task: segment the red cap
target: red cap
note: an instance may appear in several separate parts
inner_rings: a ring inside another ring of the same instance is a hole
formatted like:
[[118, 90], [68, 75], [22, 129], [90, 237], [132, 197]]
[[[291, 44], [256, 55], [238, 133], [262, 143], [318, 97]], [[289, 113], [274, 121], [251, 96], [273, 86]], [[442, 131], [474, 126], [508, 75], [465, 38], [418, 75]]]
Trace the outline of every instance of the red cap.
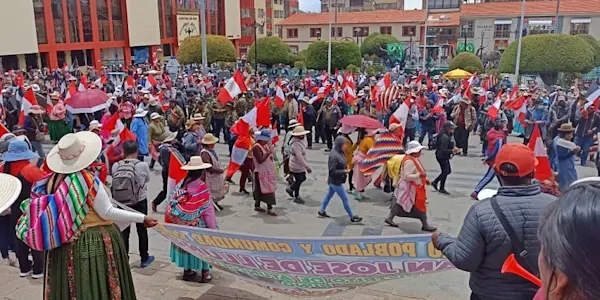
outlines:
[[[524, 176], [532, 173], [535, 169], [538, 163], [534, 153], [530, 148], [522, 144], [516, 143], [510, 143], [503, 146], [499, 151], [495, 159], [495, 169], [497, 173], [502, 176], [524, 177]], [[517, 172], [515, 173], [504, 172], [499, 169], [503, 163], [511, 163], [517, 167]]]

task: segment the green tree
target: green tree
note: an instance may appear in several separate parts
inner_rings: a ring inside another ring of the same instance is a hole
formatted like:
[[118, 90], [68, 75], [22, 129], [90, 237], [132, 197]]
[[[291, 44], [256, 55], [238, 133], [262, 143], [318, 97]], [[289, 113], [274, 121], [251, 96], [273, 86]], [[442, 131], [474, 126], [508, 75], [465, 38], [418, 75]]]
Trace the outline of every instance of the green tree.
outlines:
[[[276, 64], [289, 64], [293, 58], [290, 49], [288, 45], [282, 42], [280, 38], [273, 36], [268, 36], [266, 37], [260, 38], [257, 40], [258, 46], [258, 63], [264, 64], [268, 66]], [[256, 43], [253, 43], [248, 51], [248, 60], [254, 65], [255, 45]]]
[[483, 64], [479, 57], [474, 54], [467, 52], [462, 52], [455, 56], [450, 63], [448, 68], [449, 70], [460, 69], [473, 73], [475, 72], [482, 73], [483, 71]]
[[582, 38], [590, 47], [593, 52], [594, 58], [594, 67], [596, 66], [600, 66], [600, 43], [596, 38], [591, 35], [587, 34], [581, 34], [575, 36]]
[[305, 69], [306, 67], [306, 65], [304, 61], [295, 61], [293, 65], [294, 68], [301, 69]]
[[[563, 34], [541, 34], [523, 37], [522, 45], [519, 74], [536, 74], [540, 76], [545, 84], [556, 84], [559, 72], [572, 73], [587, 73], [594, 67], [594, 57], [590, 46], [581, 38], [575, 36]], [[515, 73], [516, 58], [518, 41], [515, 41], [505, 50], [500, 60], [499, 70], [503, 73]]]
[[363, 41], [360, 47], [361, 54], [365, 55], [375, 55], [379, 57], [387, 57], [387, 52], [380, 49], [386, 49], [387, 44], [394, 43], [399, 43], [399, 40], [395, 37], [391, 35], [387, 34], [382, 34], [375, 32], [366, 37]]
[[[214, 35], [207, 35], [207, 55], [208, 63], [221, 62], [235, 62], [236, 58], [236, 53], [235, 48], [232, 42], [224, 36]], [[192, 37], [189, 37], [183, 40], [179, 48], [177, 55], [177, 59], [183, 64], [202, 63], [202, 42], [200, 36], [196, 36]]]
[[360, 68], [358, 66], [351, 64], [349, 64], [346, 68], [346, 72], [348, 72], [354, 74], [358, 74], [360, 72]]
[[[360, 51], [357, 44], [355, 42], [347, 41], [332, 41], [332, 63], [331, 65], [332, 69], [336, 68], [340, 70], [346, 69], [347, 66], [351, 64], [356, 65], [361, 65], [361, 58]], [[328, 41], [317, 41], [308, 46], [306, 53], [306, 64], [308, 69], [325, 70], [328, 68]]]

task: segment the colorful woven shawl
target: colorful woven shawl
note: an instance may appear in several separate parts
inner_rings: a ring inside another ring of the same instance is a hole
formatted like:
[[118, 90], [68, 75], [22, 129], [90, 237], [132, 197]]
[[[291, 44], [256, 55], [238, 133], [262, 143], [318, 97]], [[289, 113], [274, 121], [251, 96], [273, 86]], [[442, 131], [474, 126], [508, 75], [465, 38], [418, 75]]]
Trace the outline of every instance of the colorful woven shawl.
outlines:
[[402, 147], [402, 143], [394, 133], [387, 131], [380, 134], [376, 139], [374, 144], [367, 153], [364, 160], [360, 164], [360, 170], [365, 176], [369, 176], [375, 173], [377, 169], [395, 155], [401, 153]]
[[188, 193], [187, 188], [183, 186], [184, 180], [175, 187], [175, 191], [171, 196], [167, 205], [165, 216], [165, 222], [182, 225], [193, 226], [197, 226], [203, 214], [212, 204], [210, 198], [211, 198], [208, 185], [202, 181], [200, 181], [199, 185], [193, 194]]
[[69, 174], [59, 183], [55, 193], [47, 195], [47, 185], [52, 173], [43, 178], [33, 186], [30, 199], [25, 200], [21, 205], [22, 215], [18, 222], [16, 230], [17, 237], [34, 250], [43, 251], [53, 249], [70, 242], [77, 234], [95, 198], [100, 185], [99, 179], [86, 170], [75, 173]]

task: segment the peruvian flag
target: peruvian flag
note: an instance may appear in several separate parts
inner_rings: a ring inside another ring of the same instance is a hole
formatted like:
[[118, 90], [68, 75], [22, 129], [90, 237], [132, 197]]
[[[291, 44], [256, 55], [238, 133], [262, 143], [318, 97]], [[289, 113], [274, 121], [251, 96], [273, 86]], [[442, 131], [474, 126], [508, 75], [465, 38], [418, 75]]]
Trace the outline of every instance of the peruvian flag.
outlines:
[[285, 99], [285, 95], [281, 86], [281, 82], [279, 79], [277, 82], [276, 88], [276, 92], [274, 98], [274, 102], [275, 106], [279, 108], [283, 108]]
[[271, 120], [270, 111], [270, 102], [268, 97], [265, 97], [262, 101], [258, 102], [255, 107], [243, 116], [242, 118], [245, 122], [251, 126], [258, 127], [262, 126], [266, 127], [270, 127], [270, 118]]
[[175, 153], [171, 151], [169, 161], [168, 177], [167, 186], [167, 195], [170, 195], [178, 183], [186, 177], [187, 173], [186, 171], [181, 169], [184, 164], [175, 154]]
[[247, 92], [247, 88], [245, 84], [243, 75], [241, 74], [239, 70], [236, 70], [232, 77], [230, 78], [220, 91], [217, 97], [220, 103], [224, 105], [228, 102], [233, 100], [237, 96], [243, 92]]
[[244, 119], [240, 119], [234, 124], [230, 130], [230, 131], [238, 136], [233, 146], [231, 153], [231, 157], [226, 173], [226, 177], [230, 178], [238, 171], [240, 167], [244, 162], [250, 150], [251, 143], [249, 129], [250, 131], [250, 125]]
[[505, 107], [514, 111], [516, 116], [520, 123], [524, 126], [526, 126], [525, 119], [527, 111], [527, 104], [526, 97], [522, 96], [512, 101], [506, 101], [505, 103]]
[[496, 98], [492, 106], [488, 109], [487, 114], [492, 120], [496, 120], [498, 113], [500, 109], [501, 104], [501, 100], [500, 98]]
[[541, 132], [538, 125], [535, 124], [528, 146], [534, 153], [538, 161], [538, 163], [535, 169], [534, 176], [537, 180], [542, 181], [550, 179], [554, 176], [553, 175], [550, 164], [546, 149], [545, 149], [543, 140], [541, 136]]
[[354, 82], [355, 81], [346, 81], [345, 87], [344, 90], [344, 98], [347, 103], [351, 105], [354, 105], [357, 99], [356, 88]]
[[378, 95], [382, 93], [388, 88], [390, 87], [392, 82], [391, 77], [392, 76], [388, 73], [386, 73], [386, 75], [382, 78], [379, 81], [376, 86], [378, 90]]
[[18, 124], [22, 127], [24, 125], [25, 117], [29, 114], [30, 110], [30, 108], [34, 105], [38, 105], [35, 94], [32, 88], [29, 88], [25, 93], [22, 99], [21, 112], [20, 112]]
[[82, 75], [80, 79], [79, 85], [78, 87], [78, 91], [85, 91], [87, 90], [86, 85], [87, 81], [87, 77], [86, 75]]
[[312, 86], [312, 80], [310, 72], [309, 74], [307, 74], [303, 81], [305, 88], [306, 91], [311, 90]]
[[15, 81], [16, 85], [22, 88], [24, 87], [24, 81], [25, 83], [24, 77], [22, 73], [18, 73], [15, 79]]
[[128, 76], [126, 80], [124, 82], [124, 90], [130, 89], [134, 89], [135, 87], [135, 82], [132, 76]]
[[153, 75], [149, 75], [146, 80], [145, 84], [145, 88], [149, 90], [153, 89], [151, 88], [157, 85], [158, 83], [154, 77]]
[[101, 76], [101, 77], [97, 79], [94, 83], [97, 87], [102, 88], [106, 84], [107, 80], [106, 76], [104, 75]]
[[399, 124], [401, 125], [401, 129], [399, 129], [401, 133], [401, 135], [403, 135], [407, 120], [409, 112], [409, 107], [407, 103], [406, 102], [411, 100], [408, 99], [402, 103], [394, 113], [390, 116], [389, 120], [389, 124]]
[[106, 124], [101, 128], [104, 130], [108, 130], [106, 131], [111, 132], [116, 129], [122, 130], [125, 127], [121, 120], [120, 121], [119, 115], [118, 113], [114, 113], [109, 119]]
[[422, 82], [423, 77], [423, 73], [421, 72], [419, 72], [417, 77], [415, 81], [416, 84], [420, 85]]
[[[64, 103], [67, 104], [72, 97], [78, 92], [82, 90], [80, 89], [79, 90], [76, 86], [74, 81], [71, 81], [69, 85], [69, 87], [65, 96]], [[81, 88], [81, 84], [80, 83], [80, 88]], [[85, 87], [84, 90], [85, 92]]]
[[323, 83], [324, 86], [325, 82], [328, 82], [329, 81], [329, 77], [327, 72], [323, 71], [322, 75], [321, 75], [315, 78], [318, 80], [322, 81]]

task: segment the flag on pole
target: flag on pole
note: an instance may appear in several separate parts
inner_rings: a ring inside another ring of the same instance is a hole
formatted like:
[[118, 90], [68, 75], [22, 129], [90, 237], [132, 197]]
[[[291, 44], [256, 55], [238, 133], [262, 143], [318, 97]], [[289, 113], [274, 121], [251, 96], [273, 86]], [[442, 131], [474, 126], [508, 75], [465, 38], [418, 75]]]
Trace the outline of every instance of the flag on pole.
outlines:
[[277, 82], [276, 88], [276, 92], [274, 98], [274, 102], [275, 106], [281, 109], [282, 107], [283, 109], [285, 99], [285, 95], [281, 86], [281, 82], [279, 79]]
[[262, 101], [258, 102], [255, 107], [245, 114], [242, 118], [245, 122], [251, 126], [258, 127], [262, 126], [266, 127], [270, 127], [270, 101], [268, 97], [265, 97]]
[[87, 77], [86, 75], [82, 75], [80, 78], [79, 86], [78, 87], [78, 91], [85, 91], [87, 90], [86, 85], [87, 81]]
[[135, 82], [132, 76], [128, 76], [126, 80], [124, 82], [124, 89], [122, 90], [133, 89], [135, 88]]
[[487, 114], [492, 120], [496, 120], [498, 113], [500, 109], [501, 104], [501, 100], [500, 98], [496, 98], [492, 106], [488, 109]]
[[527, 111], [527, 103], [526, 98], [525, 96], [521, 96], [514, 100], [505, 102], [505, 107], [514, 111], [515, 112], [515, 116], [523, 126], [526, 126], [525, 119]]
[[550, 179], [553, 177], [552, 170], [550, 164], [541, 134], [538, 124], [535, 124], [528, 146], [534, 153], [538, 161], [538, 163], [535, 169], [534, 176], [537, 180], [542, 181]]
[[171, 151], [169, 161], [168, 177], [167, 184], [167, 195], [170, 195], [178, 183], [186, 177], [187, 173], [186, 171], [181, 169], [184, 164], [182, 160], [177, 157], [174, 152]]
[[107, 81], [107, 79], [105, 75], [102, 75], [101, 77], [97, 79], [94, 83], [97, 87], [102, 88], [103, 88]]
[[220, 103], [224, 105], [228, 102], [233, 100], [237, 96], [242, 93], [248, 91], [244, 81], [243, 75], [237, 69], [233, 75], [221, 89], [217, 97]]
[[33, 105], [38, 105], [35, 94], [32, 88], [29, 88], [25, 93], [22, 99], [21, 110], [18, 123], [20, 126], [24, 126], [25, 117], [29, 114], [30, 110]]
[[400, 124], [401, 126], [400, 130], [401, 135], [403, 135], [405, 128], [409, 112], [409, 108], [410, 109], [406, 101], [402, 103], [390, 117], [389, 120], [389, 124]]
[[107, 125], [103, 126], [103, 130], [108, 130], [106, 131], [111, 132], [116, 129], [122, 130], [125, 127], [120, 118], [118, 113], [114, 113], [109, 119], [106, 124]]
[[153, 89], [152, 88], [158, 84], [158, 83], [154, 77], [153, 75], [148, 75], [145, 84], [145, 88], [149, 90]]
[[231, 178], [239, 169], [244, 162], [250, 150], [251, 143], [249, 129], [250, 131], [250, 126], [244, 119], [240, 119], [233, 125], [230, 131], [238, 136], [233, 146], [231, 153], [231, 157], [226, 173], [226, 178]]
[[[75, 81], [71, 81], [68, 89], [66, 94], [65, 95], [64, 103], [67, 104], [72, 97], [78, 92], [82, 90], [79, 89], [79, 91], [75, 84]], [[81, 89], [81, 85], [80, 83], [80, 87]], [[85, 89], [84, 90], [85, 92]]]

